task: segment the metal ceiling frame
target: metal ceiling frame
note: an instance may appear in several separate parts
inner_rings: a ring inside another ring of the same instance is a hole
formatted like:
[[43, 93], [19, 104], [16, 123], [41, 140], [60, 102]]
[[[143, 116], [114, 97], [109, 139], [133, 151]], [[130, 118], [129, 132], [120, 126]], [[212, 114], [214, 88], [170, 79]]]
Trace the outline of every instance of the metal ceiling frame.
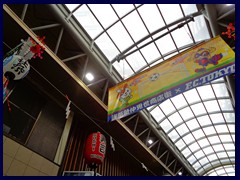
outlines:
[[[118, 55], [115, 59], [108, 63], [104, 55], [100, 52], [98, 48], [94, 46], [94, 41], [103, 33], [108, 29], [121, 20], [121, 19], [111, 25], [97, 36], [95, 37], [93, 41], [88, 37], [74, 20], [72, 16], [74, 11], [76, 11], [81, 5], [77, 6], [73, 11], [69, 13], [65, 8], [64, 5], [57, 4], [47, 5], [50, 7], [54, 14], [56, 14], [61, 23], [52, 24], [39, 27], [31, 28], [36, 31], [47, 28], [50, 28], [62, 25], [59, 35], [57, 43], [55, 49], [55, 55], [57, 53], [61, 39], [63, 35], [63, 30], [69, 31], [76, 40], [79, 46], [83, 48], [85, 53], [64, 59], [62, 62], [69, 61], [83, 56], [87, 56], [84, 69], [86, 70], [88, 59], [89, 57], [98, 63], [104, 71], [107, 78], [104, 86], [104, 92], [102, 98], [102, 102], [105, 97], [109, 81], [113, 81], [115, 83], [121, 82], [123, 80], [116, 71], [111, 67], [114, 62], [118, 60], [119, 56]], [[158, 124], [151, 115], [149, 111], [144, 110], [139, 113], [128, 118], [124, 123], [125, 125], [129, 122], [134, 123], [133, 133], [136, 134], [136, 130], [139, 123], [139, 118], [141, 118], [148, 128], [147, 128], [137, 135], [135, 136], [139, 137], [143, 134], [148, 131], [148, 138], [152, 132], [159, 139], [149, 146], [148, 147], [147, 142], [143, 142], [147, 149], [151, 150], [154, 154], [159, 160], [159, 161], [168, 172], [173, 175], [177, 175], [178, 172], [183, 170], [183, 168], [176, 169], [177, 164], [180, 162], [184, 168], [186, 170], [192, 175], [198, 176], [197, 173], [182, 154], [180, 152], [166, 134], [160, 129]], [[24, 20], [28, 5], [25, 5], [20, 19]], [[167, 147], [167, 149], [164, 153], [159, 156], [159, 151], [161, 146]], [[130, 47], [124, 51], [124, 52], [133, 46], [133, 47], [148, 38], [147, 36], [135, 43]], [[176, 22], [171, 24], [179, 23], [185, 20], [193, 15], [189, 15]], [[196, 16], [201, 15], [204, 11], [198, 11], [198, 12], [193, 14]], [[155, 153], [150, 149], [157, 145], [157, 149]], [[169, 159], [170, 152], [176, 159]], [[133, 8], [133, 11], [140, 7], [140, 6]], [[163, 27], [166, 28], [170, 27], [170, 24]], [[99, 82], [94, 83], [87, 85], [89, 86], [93, 85]], [[161, 56], [160, 59], [164, 57], [159, 50]], [[160, 29], [154, 32], [155, 33], [160, 32]], [[84, 77], [84, 70], [81, 81]], [[207, 18], [211, 21], [211, 16]], [[235, 94], [231, 96], [235, 99]], [[100, 79], [101, 82], [106, 79]], [[198, 116], [192, 117], [194, 118], [200, 117]], [[178, 52], [179, 51], [176, 45], [175, 43]], [[200, 102], [203, 102], [202, 98]], [[160, 121], [162, 121], [167, 118], [165, 118]], [[181, 125], [181, 124], [175, 127], [175, 128]], [[212, 164], [212, 170], [214, 167]], [[194, 39], [193, 37], [193, 42], [195, 42]], [[122, 52], [120, 55], [125, 53]], [[233, 86], [229, 85], [231, 88]], [[190, 132], [186, 134], [185, 135], [189, 134]], [[174, 113], [178, 111], [176, 110]]]

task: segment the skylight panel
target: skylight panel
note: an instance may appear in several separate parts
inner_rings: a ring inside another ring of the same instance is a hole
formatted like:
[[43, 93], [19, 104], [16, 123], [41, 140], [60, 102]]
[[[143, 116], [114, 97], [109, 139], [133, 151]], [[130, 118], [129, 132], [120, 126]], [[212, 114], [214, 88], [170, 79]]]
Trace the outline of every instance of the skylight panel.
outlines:
[[183, 93], [187, 100], [189, 104], [194, 103], [200, 101], [200, 98], [195, 88], [193, 89], [192, 89]]
[[183, 107], [187, 106], [187, 103], [182, 94], [178, 94], [180, 95], [175, 96], [172, 98], [171, 99], [177, 109], [179, 109]]
[[82, 5], [79, 9], [74, 12], [73, 14], [86, 31], [90, 36], [93, 39], [101, 32], [103, 31], [102, 27], [100, 25], [97, 21], [96, 19], [87, 7], [86, 5]]
[[[200, 147], [205, 147], [209, 145], [210, 145], [207, 139], [205, 137], [204, 139], [198, 140], [198, 143], [202, 146]], [[202, 129], [201, 132], [202, 134]], [[196, 133], [197, 133], [197, 132], [196, 131]], [[199, 137], [200, 137], [200, 136], [199, 135]]]
[[228, 150], [235, 150], [235, 148], [234, 144], [229, 144], [225, 143], [223, 144], [225, 149]]
[[198, 159], [204, 156], [205, 156], [205, 155], [202, 150], [198, 150], [198, 151], [194, 153], [195, 157]]
[[174, 114], [169, 116], [168, 118], [173, 125], [174, 126], [175, 126], [183, 122], [183, 121], [178, 112], [174, 113]]
[[194, 117], [194, 116], [190, 108], [188, 107], [187, 107], [183, 109], [179, 111], [179, 112], [184, 120]]
[[159, 121], [162, 120], [165, 116], [159, 108], [158, 106], [151, 111], [151, 115], [154, 117], [157, 122], [161, 122]]
[[206, 113], [206, 111], [202, 103], [198, 103], [191, 106], [191, 107], [195, 115], [198, 116], [198, 115]]
[[218, 84], [214, 84], [212, 85], [215, 93], [217, 97], [229, 97], [228, 90], [227, 92], [226, 84], [224, 83], [220, 83]]
[[171, 33], [176, 44], [178, 48], [179, 48], [188, 44], [193, 43], [193, 41], [191, 37], [190, 33], [186, 25], [185, 25], [181, 28], [176, 30]]
[[218, 133], [228, 133], [229, 132], [226, 125], [224, 124], [220, 125], [215, 125], [215, 127]]
[[179, 4], [158, 4], [158, 5], [163, 16], [167, 24], [169, 24], [183, 17], [182, 11], [181, 10]]
[[90, 4], [88, 5], [92, 11], [98, 19], [104, 28], [107, 28], [109, 26], [119, 18], [117, 16], [109, 4]]
[[179, 138], [179, 137], [178, 133], [174, 130], [172, 131], [168, 134], [171, 140], [174, 141], [178, 138]]
[[80, 4], [65, 4], [70, 11], [72, 11]]
[[215, 96], [211, 87], [211, 85], [206, 85], [198, 87], [197, 88], [197, 89], [203, 101], [204, 100], [214, 98], [215, 98]]
[[122, 20], [125, 26], [133, 38], [135, 42], [136, 42], [141, 39], [147, 35], [148, 35], [148, 33], [142, 21], [136, 11], [133, 12], [124, 18]]
[[126, 57], [127, 60], [131, 66], [133, 68], [135, 72], [142, 68], [142, 67], [146, 65], [146, 62], [143, 58], [139, 52], [138, 50], [137, 52], [135, 52], [132, 54]]
[[181, 4], [182, 8], [184, 12], [185, 16], [192, 14], [198, 11], [196, 5], [197, 4]]
[[211, 144], [221, 143], [220, 142], [219, 136], [215, 135], [217, 136], [213, 136], [209, 137], [208, 138]]
[[187, 121], [186, 124], [191, 131], [200, 127], [198, 123], [195, 118], [194, 119]]
[[204, 131], [206, 135], [212, 135], [216, 134], [216, 133], [215, 129], [211, 126], [207, 127], [204, 127], [203, 130]]
[[[170, 35], [168, 34], [155, 41], [157, 45], [158, 46], [160, 51], [162, 54], [163, 55], [167, 53], [176, 49], [176, 48]], [[160, 32], [162, 33], [160, 35], [158, 32], [158, 36], [155, 37], [157, 37], [167, 31], [165, 30]]]
[[112, 5], [116, 11], [120, 18], [129, 12], [134, 9], [134, 8], [133, 4], [112, 4]]
[[196, 139], [199, 139], [205, 136], [205, 135], [202, 130], [203, 129], [199, 129], [197, 130], [192, 132], [192, 133]]
[[189, 143], [189, 142], [193, 142], [195, 140], [192, 134], [190, 133], [188, 134], [187, 135], [183, 137], [184, 142]]
[[226, 110], [233, 110], [232, 103], [230, 99], [222, 99], [218, 100], [218, 101], [220, 105], [222, 111], [223, 109], [223, 111]]
[[117, 23], [107, 31], [114, 42], [120, 50], [120, 51], [124, 51], [127, 48], [133, 44], [133, 42], [129, 35], [123, 26], [121, 22], [119, 22]]
[[226, 122], [235, 122], [235, 113], [223, 113], [224, 116], [226, 120]]
[[205, 20], [203, 16], [204, 15], [199, 15], [201, 16], [194, 17], [194, 21], [193, 23], [189, 23], [190, 31], [191, 29], [194, 38], [196, 42], [199, 41], [210, 39], [210, 37], [207, 27]]
[[164, 120], [164, 121], [160, 123], [160, 125], [165, 132], [168, 132], [171, 128], [172, 130], [172, 126], [168, 120]]
[[177, 149], [181, 149], [186, 146], [186, 145], [182, 139], [180, 139], [180, 140], [175, 143], [175, 145], [179, 148]]
[[116, 47], [107, 35], [106, 33], [105, 33], [100, 36], [100, 37], [95, 40], [96, 45], [100, 48], [103, 53], [107, 58], [108, 61], [110, 61], [114, 59], [119, 53], [118, 49]]
[[212, 124], [210, 118], [209, 120], [209, 116], [207, 115], [199, 117], [197, 119], [201, 126], [211, 125]]
[[184, 124], [183, 124], [178, 127], [176, 129], [180, 135], [181, 136], [186, 133], [189, 132], [189, 131], [186, 125]]
[[197, 142], [194, 143], [189, 146], [189, 147], [192, 152], [196, 151], [196, 150], [200, 149], [199, 144], [198, 146]]
[[214, 124], [217, 123], [225, 123], [225, 121], [223, 117], [222, 113], [218, 113], [214, 114], [210, 114], [210, 117], [212, 121]]
[[214, 101], [210, 101], [204, 102], [204, 106], [205, 105], [207, 110], [209, 111], [207, 112], [213, 112], [220, 111], [219, 105], [218, 104], [216, 100], [212, 100]]
[[163, 111], [165, 115], [168, 115], [176, 110], [170, 100], [169, 99], [160, 104], [160, 107]]
[[154, 44], [155, 43], [152, 43], [146, 46], [140, 50], [142, 53], [147, 62], [149, 63], [156, 59], [160, 57], [160, 53], [159, 52]]
[[121, 60], [120, 62], [117, 61], [113, 63], [113, 65], [121, 76], [122, 77], [125, 79], [129, 77], [134, 74], [134, 73], [130, 67], [125, 60]]
[[186, 148], [183, 150], [180, 149], [180, 150], [186, 158], [188, 156], [191, 154], [191, 150], [190, 152], [189, 148]]

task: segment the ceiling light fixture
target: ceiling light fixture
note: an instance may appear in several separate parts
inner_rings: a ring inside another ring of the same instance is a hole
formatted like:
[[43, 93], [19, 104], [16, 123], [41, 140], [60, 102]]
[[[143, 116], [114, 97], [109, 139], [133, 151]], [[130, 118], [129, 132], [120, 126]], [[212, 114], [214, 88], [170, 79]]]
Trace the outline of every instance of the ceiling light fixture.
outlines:
[[148, 141], [149, 144], [152, 144], [153, 142], [150, 138]]
[[92, 81], [94, 78], [94, 77], [91, 73], [87, 73], [85, 77], [86, 77], [88, 81]]

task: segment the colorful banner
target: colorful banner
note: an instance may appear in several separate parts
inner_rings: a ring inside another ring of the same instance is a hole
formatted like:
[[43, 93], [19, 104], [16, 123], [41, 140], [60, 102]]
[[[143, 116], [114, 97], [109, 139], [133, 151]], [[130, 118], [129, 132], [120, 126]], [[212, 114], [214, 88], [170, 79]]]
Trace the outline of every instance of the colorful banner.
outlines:
[[225, 76], [235, 72], [235, 53], [225, 42], [220, 36], [218, 36], [208, 41], [198, 45], [161, 63], [138, 74], [124, 81], [109, 89], [108, 106], [108, 122], [128, 116], [148, 107], [162, 102], [169, 98], [211, 81]]

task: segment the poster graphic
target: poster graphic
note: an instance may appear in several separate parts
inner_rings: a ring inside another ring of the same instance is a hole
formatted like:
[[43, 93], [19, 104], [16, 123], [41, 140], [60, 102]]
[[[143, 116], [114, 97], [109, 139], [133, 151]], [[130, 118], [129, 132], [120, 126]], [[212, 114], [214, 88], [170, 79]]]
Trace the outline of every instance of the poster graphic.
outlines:
[[211, 81], [225, 76], [235, 72], [235, 53], [225, 42], [220, 36], [218, 36], [208, 41], [200, 44], [171, 58], [144, 71], [124, 81], [109, 89], [108, 106], [108, 122], [128, 116], [148, 107], [157, 104], [186, 91]]

